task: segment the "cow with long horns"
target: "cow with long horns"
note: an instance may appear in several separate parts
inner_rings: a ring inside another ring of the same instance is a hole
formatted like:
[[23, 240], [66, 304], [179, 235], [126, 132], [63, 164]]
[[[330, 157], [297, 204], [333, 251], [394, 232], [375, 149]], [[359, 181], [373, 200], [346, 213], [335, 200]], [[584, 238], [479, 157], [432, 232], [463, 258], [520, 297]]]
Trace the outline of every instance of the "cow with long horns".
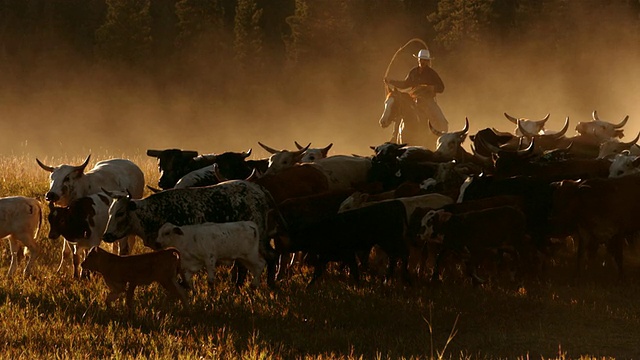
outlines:
[[[90, 161], [90, 154], [80, 166], [66, 165], [66, 164], [55, 167], [46, 165], [36, 158], [37, 164], [43, 169], [50, 172], [50, 189], [45, 195], [45, 199], [57, 205], [67, 207], [75, 200], [98, 193], [104, 190], [128, 192], [135, 199], [142, 198], [145, 184], [144, 175], [141, 169], [128, 159], [111, 159], [100, 161], [90, 170], [85, 173], [85, 169]], [[132, 236], [118, 241], [120, 254], [128, 254], [136, 239]]]

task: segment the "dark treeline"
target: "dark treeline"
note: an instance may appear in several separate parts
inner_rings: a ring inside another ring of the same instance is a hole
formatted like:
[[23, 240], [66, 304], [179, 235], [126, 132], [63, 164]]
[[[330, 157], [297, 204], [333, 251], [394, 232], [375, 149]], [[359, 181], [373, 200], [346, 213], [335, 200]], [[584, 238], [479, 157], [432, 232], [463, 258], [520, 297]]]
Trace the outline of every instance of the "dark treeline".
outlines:
[[35, 61], [49, 62], [72, 58], [85, 63], [127, 67], [175, 79], [206, 67], [208, 76], [202, 79], [202, 72], [195, 72], [201, 81], [215, 79], [216, 83], [275, 80], [298, 72], [342, 69], [339, 78], [357, 81], [361, 65], [351, 59], [388, 57], [389, 49], [379, 45], [395, 41], [399, 48], [403, 40], [416, 37], [426, 40], [439, 56], [469, 46], [519, 42], [534, 38], [541, 38], [540, 52], [552, 57], [556, 51], [566, 51], [575, 39], [568, 38], [580, 18], [590, 26], [594, 36], [612, 26], [623, 27], [635, 32], [637, 45], [640, 8], [639, 0], [314, 0], [1, 0], [0, 5], [0, 59], [5, 69], [22, 72]]
[[[516, 69], [527, 59], [530, 73], [538, 77], [550, 66], [579, 74], [592, 72], [594, 65], [583, 60], [592, 56], [613, 61], [617, 55], [613, 49], [633, 49], [635, 56], [640, 46], [640, 0], [222, 0], [0, 0], [0, 95], [10, 93], [18, 100], [21, 94], [33, 94], [45, 84], [64, 84], [70, 88], [74, 82], [85, 82], [88, 77], [93, 85], [140, 81], [171, 98], [177, 92], [211, 103], [211, 99], [202, 95], [214, 93], [227, 98], [260, 98], [267, 92], [288, 104], [309, 105], [311, 96], [342, 89], [349, 93], [360, 92], [368, 106], [374, 101], [379, 105], [383, 74], [394, 52], [413, 37], [425, 40], [436, 57], [436, 66], [455, 90], [452, 73], [465, 78], [467, 88], [487, 67], [486, 62], [478, 62], [479, 56], [490, 56], [486, 61], [495, 65], [496, 74]], [[391, 75], [403, 76], [414, 61], [405, 54], [394, 65]], [[586, 84], [578, 80], [569, 86], [580, 89]], [[111, 109], [106, 118], [118, 118], [117, 110]], [[467, 95], [459, 84], [457, 99]], [[417, 51], [417, 45], [407, 50], [407, 54]], [[375, 117], [379, 107], [366, 116]], [[467, 96], [458, 107], [472, 100]], [[83, 96], [88, 96], [84, 86]]]

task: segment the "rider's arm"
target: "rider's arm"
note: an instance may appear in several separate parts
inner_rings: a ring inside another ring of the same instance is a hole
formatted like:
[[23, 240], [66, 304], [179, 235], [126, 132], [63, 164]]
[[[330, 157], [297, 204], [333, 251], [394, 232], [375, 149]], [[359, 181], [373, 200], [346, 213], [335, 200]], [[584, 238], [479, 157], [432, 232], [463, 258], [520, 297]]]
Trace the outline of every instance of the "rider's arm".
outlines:
[[415, 80], [414, 71], [416, 70], [412, 69], [408, 74], [404, 80], [395, 80], [387, 79], [387, 83], [400, 89], [405, 89], [413, 87], [417, 85], [418, 85]]

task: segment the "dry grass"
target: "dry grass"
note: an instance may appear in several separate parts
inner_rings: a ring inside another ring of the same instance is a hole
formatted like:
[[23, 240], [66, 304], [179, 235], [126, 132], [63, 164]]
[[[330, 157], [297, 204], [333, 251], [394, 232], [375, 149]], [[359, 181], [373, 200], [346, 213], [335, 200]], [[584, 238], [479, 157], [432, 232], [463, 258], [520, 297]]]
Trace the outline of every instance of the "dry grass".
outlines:
[[[367, 277], [361, 287], [348, 286], [341, 272], [334, 270], [317, 286], [307, 289], [308, 268], [299, 269], [274, 292], [264, 287], [253, 291], [247, 287], [237, 290], [232, 285], [226, 268], [219, 269], [215, 293], [208, 293], [204, 276], [195, 277], [196, 286], [186, 310], [165, 296], [161, 288], [155, 286], [137, 291], [135, 316], [129, 319], [122, 301], [110, 309], [105, 308], [106, 287], [99, 277], [79, 282], [72, 279], [69, 272], [55, 273], [62, 241], [46, 239], [48, 228], [45, 224], [39, 239], [44, 255], [37, 263], [36, 277], [8, 279], [5, 274], [9, 266], [8, 244], [3, 241], [0, 268], [0, 358], [22, 359], [43, 358], [100, 358], [331, 359], [503, 359], [567, 359], [636, 358], [640, 357], [639, 263], [633, 254], [628, 257], [628, 281], [622, 284], [615, 282], [615, 269], [609, 267], [594, 269], [577, 284], [570, 282], [573, 261], [569, 253], [548, 267], [548, 280], [517, 288], [503, 282], [495, 282], [476, 288], [452, 275], [438, 288], [422, 282], [409, 289], [396, 284], [384, 285], [375, 277]], [[36, 166], [33, 157], [0, 158], [0, 165], [5, 170], [0, 180], [0, 196], [21, 195], [41, 198], [48, 188], [47, 174]], [[130, 158], [141, 166], [151, 184], [157, 181], [157, 171], [151, 158]], [[84, 159], [40, 159], [50, 164], [66, 162], [79, 163]]]

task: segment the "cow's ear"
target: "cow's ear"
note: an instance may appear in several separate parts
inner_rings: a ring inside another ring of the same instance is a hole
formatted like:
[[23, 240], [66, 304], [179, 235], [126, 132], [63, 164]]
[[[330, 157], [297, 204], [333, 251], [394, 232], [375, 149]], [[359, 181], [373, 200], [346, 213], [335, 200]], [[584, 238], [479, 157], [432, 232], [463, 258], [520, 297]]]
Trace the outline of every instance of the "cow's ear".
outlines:
[[181, 228], [176, 226], [176, 228], [175, 226], [172, 230], [172, 232], [175, 234], [182, 236], [184, 235], [184, 233]]

